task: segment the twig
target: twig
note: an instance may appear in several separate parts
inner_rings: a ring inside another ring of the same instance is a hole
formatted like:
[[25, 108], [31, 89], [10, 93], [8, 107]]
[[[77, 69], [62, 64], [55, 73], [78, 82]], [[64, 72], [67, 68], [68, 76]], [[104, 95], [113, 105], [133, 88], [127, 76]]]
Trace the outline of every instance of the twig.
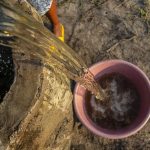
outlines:
[[112, 9], [114, 9], [118, 8], [130, 0], [124, 0], [124, 1], [115, 7]]
[[131, 36], [132, 37], [125, 39], [123, 39], [119, 42], [129, 41], [133, 40], [136, 36], [137, 37], [136, 33], [135, 35]]
[[114, 49], [122, 42], [127, 41], [125, 42], [130, 41], [136, 37], [136, 35], [133, 35], [133, 36], [127, 39], [123, 39], [116, 43], [108, 49], [105, 51], [108, 53]]
[[116, 43], [108, 49], [105, 51], [108, 53], [113, 49], [117, 47], [120, 43], [118, 42]]

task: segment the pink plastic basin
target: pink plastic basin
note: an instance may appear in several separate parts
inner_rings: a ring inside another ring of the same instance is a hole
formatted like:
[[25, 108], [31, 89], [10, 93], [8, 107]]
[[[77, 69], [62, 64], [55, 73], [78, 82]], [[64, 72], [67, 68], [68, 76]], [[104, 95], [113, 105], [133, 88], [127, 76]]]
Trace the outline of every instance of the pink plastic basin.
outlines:
[[142, 70], [141, 70], [136, 66], [128, 62], [121, 60], [107, 60], [109, 61], [100, 62], [90, 67], [90, 71], [94, 74], [95, 78], [96, 79], [97, 79], [106, 74], [117, 73], [119, 73], [123, 75], [129, 79], [134, 85], [137, 89], [138, 92], [140, 96], [140, 108], [138, 114], [138, 115], [134, 121], [128, 126], [124, 128], [120, 129], [114, 130], [107, 129], [97, 125], [90, 119], [86, 112], [85, 101], [85, 97], [86, 89], [78, 84], [76, 86], [74, 93], [74, 105], [75, 111], [77, 115], [80, 120], [90, 131], [99, 136], [112, 139], [119, 139], [124, 138], [130, 136], [134, 134], [138, 131], [145, 125], [148, 120], [150, 116], [150, 82], [148, 78], [144, 73]]

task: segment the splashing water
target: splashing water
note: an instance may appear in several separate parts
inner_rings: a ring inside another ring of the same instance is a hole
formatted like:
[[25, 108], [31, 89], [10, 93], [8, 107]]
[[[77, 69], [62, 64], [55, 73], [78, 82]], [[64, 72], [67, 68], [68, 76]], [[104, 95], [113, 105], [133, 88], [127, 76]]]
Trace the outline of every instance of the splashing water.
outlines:
[[105, 128], [114, 129], [121, 128], [125, 126], [128, 126], [136, 117], [138, 113], [140, 101], [140, 97], [137, 91], [137, 90], [129, 79], [120, 74], [111, 74], [103, 76], [100, 80], [101, 85], [105, 90], [107, 94], [108, 92], [108, 99], [104, 101], [98, 101], [89, 93], [87, 93], [86, 98], [87, 99], [86, 103], [87, 109], [87, 113], [94, 122]]
[[[55, 37], [49, 30], [45, 28], [43, 24], [40, 23], [17, 7], [13, 5], [7, 0], [1, 0], [0, 3], [0, 15], [1, 13], [0, 22], [0, 37], [2, 37], [2, 40], [0, 42], [1, 45], [9, 46], [20, 51], [21, 48], [25, 52], [27, 51], [31, 54], [41, 59], [49, 66], [54, 70], [58, 70], [62, 72], [68, 76], [69, 78], [74, 80], [79, 83], [94, 94], [98, 99], [104, 99], [104, 93], [100, 86], [99, 85], [95, 80], [93, 75], [89, 70], [83, 61], [72, 49]], [[8, 40], [3, 40], [4, 37], [4, 39], [8, 38]]]

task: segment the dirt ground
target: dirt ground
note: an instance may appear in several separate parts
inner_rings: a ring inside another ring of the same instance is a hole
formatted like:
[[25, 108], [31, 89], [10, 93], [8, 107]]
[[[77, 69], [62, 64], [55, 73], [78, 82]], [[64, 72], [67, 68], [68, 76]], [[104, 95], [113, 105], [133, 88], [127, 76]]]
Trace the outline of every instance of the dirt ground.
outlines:
[[[135, 64], [141, 68], [147, 75], [150, 78], [150, 14], [150, 0], [59, 0], [59, 16], [61, 20], [65, 27], [66, 43], [71, 47], [85, 60], [87, 65], [89, 66], [99, 61], [110, 59], [121, 59], [126, 60]], [[150, 120], [142, 130], [135, 135], [125, 139], [119, 140], [111, 140], [96, 136], [89, 132], [78, 120], [74, 113], [74, 123], [72, 131], [71, 150], [132, 150], [136, 149], [141, 150], [146, 150], [150, 149]], [[61, 133], [65, 135], [70, 128], [66, 123], [71, 121], [68, 119], [64, 124], [57, 132]], [[62, 138], [61, 135], [55, 138], [55, 143], [51, 143], [54, 147], [59, 143], [59, 139]]]

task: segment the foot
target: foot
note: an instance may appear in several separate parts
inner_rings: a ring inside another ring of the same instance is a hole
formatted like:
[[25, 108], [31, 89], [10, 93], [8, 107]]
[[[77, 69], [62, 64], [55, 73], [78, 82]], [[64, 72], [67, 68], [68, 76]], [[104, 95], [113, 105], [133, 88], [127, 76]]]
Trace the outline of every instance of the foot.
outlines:
[[55, 25], [54, 26], [53, 30], [54, 34], [58, 37], [61, 37], [62, 35], [62, 27], [60, 23], [59, 23]]

